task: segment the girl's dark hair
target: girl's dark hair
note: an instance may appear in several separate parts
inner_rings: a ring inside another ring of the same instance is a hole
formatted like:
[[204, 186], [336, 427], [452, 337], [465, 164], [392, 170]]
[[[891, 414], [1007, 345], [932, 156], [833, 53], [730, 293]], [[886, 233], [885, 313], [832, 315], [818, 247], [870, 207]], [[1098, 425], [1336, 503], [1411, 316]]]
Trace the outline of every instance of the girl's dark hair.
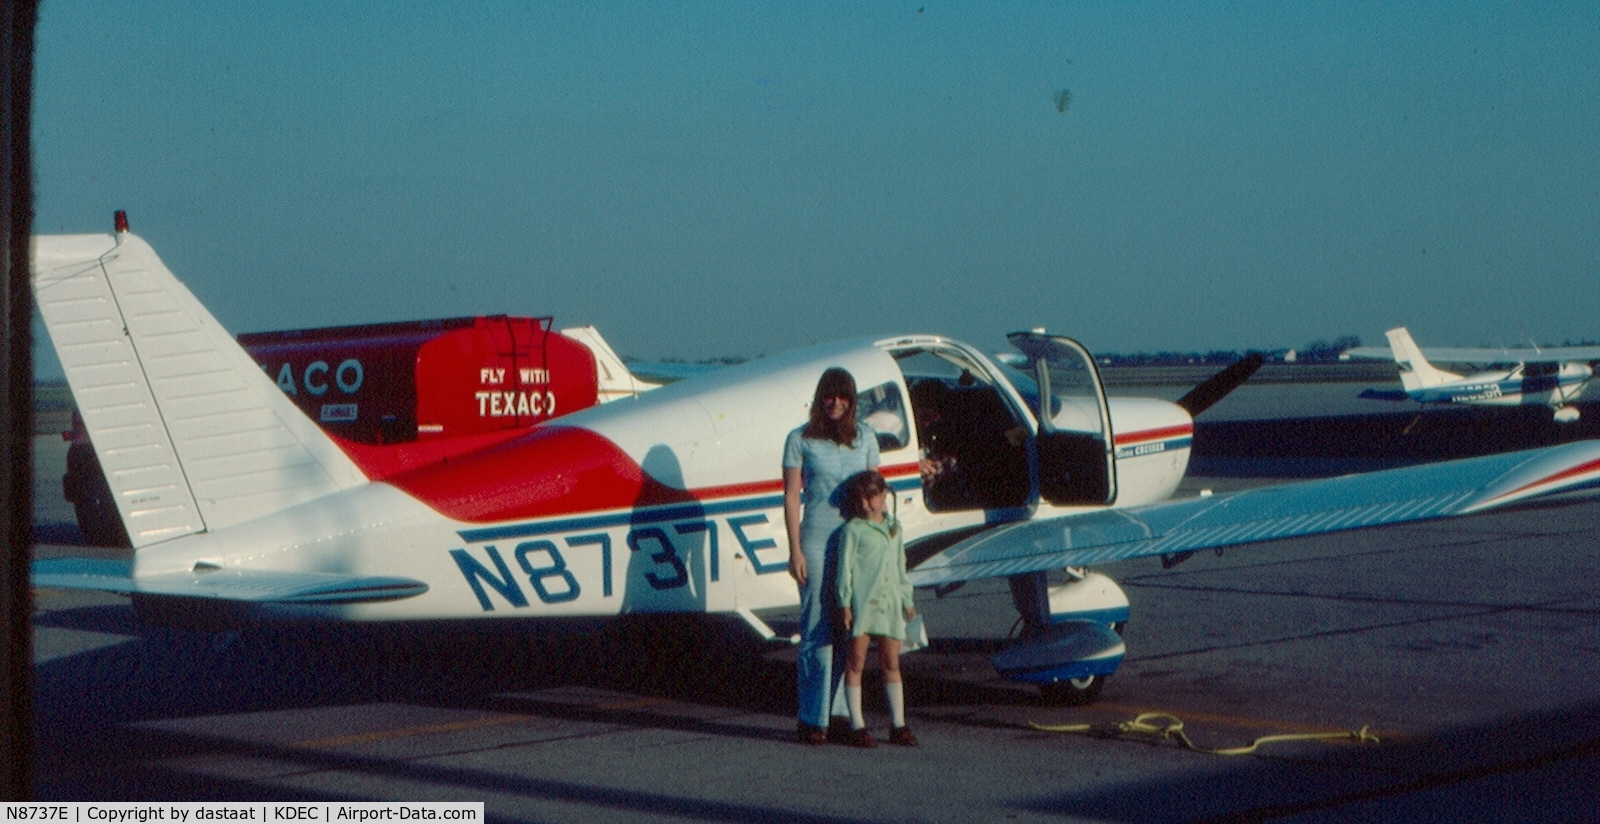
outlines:
[[[817, 385], [811, 405], [809, 421], [803, 433], [804, 437], [821, 440], [831, 440], [844, 446], [853, 448], [857, 439], [857, 393], [855, 381], [849, 372], [840, 367], [830, 367], [822, 375]], [[835, 397], [844, 397], [849, 403], [846, 413], [836, 422], [827, 416], [823, 401]]]
[[876, 470], [868, 469], [850, 476], [845, 482], [840, 506], [841, 512], [846, 520], [857, 518], [866, 518], [867, 514], [863, 503], [865, 498], [883, 493], [889, 489], [886, 479]]

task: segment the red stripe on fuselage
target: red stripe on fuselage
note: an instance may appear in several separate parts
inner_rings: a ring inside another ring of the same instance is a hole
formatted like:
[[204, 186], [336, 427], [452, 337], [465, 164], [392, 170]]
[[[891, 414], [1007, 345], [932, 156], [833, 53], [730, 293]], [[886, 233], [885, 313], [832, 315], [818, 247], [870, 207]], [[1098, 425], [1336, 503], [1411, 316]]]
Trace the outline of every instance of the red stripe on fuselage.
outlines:
[[[682, 469], [671, 451], [662, 447], [646, 456], [643, 468], [608, 438], [585, 429], [554, 424], [532, 428], [513, 441], [393, 474], [384, 480], [450, 518], [466, 522], [485, 523], [779, 493], [783, 487], [781, 478], [688, 490], [659, 481], [657, 477], [681, 482]], [[914, 474], [919, 470], [916, 462], [881, 467], [887, 478]]]
[[913, 462], [911, 463], [883, 466], [879, 467], [880, 474], [884, 475], [888, 479], [892, 479], [905, 476], [920, 474], [920, 468], [918, 463]]
[[456, 437], [392, 444], [374, 445], [350, 441], [334, 435], [329, 435], [370, 480], [382, 480], [401, 473], [440, 462], [517, 438], [526, 433], [525, 428]]
[[[721, 486], [705, 487], [687, 491], [694, 500], [705, 501], [753, 495], [778, 493], [783, 490], [783, 483], [782, 479]], [[879, 467], [880, 473], [888, 479], [919, 474], [919, 465], [915, 463], [893, 465]]]
[[769, 494], [781, 492], [783, 488], [782, 480], [771, 480], [739, 484], [701, 488], [687, 491], [693, 499], [703, 501], [724, 498], [763, 494]]
[[1128, 433], [1117, 434], [1114, 438], [1115, 444], [1119, 446], [1123, 445], [1192, 435], [1194, 426], [1190, 423], [1181, 425]]
[[691, 492], [658, 482], [651, 474], [669, 478], [682, 473], [675, 456], [667, 449], [652, 450], [645, 463], [652, 464], [650, 474], [610, 440], [589, 430], [557, 424], [537, 427], [511, 442], [398, 474], [385, 480], [445, 515], [466, 522], [493, 522], [695, 501]]

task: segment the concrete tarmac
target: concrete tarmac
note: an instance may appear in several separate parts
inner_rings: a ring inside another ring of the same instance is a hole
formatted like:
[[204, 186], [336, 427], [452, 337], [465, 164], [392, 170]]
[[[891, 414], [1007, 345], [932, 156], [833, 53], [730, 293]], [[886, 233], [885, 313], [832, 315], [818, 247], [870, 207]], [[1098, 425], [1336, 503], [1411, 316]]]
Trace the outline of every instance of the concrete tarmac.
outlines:
[[[740, 626], [708, 618], [561, 625], [487, 624], [464, 627], [303, 627], [218, 636], [139, 625], [126, 598], [39, 589], [36, 607], [36, 797], [59, 800], [482, 800], [494, 820], [525, 821], [1591, 821], [1600, 801], [1600, 499], [1578, 496], [1499, 513], [1262, 544], [1198, 555], [1170, 571], [1151, 558], [1104, 567], [1130, 592], [1129, 658], [1096, 703], [1084, 708], [1043, 707], [1035, 689], [1002, 681], [987, 662], [1015, 620], [1001, 581], [973, 584], [943, 599], [918, 591], [936, 643], [904, 658], [911, 723], [923, 743], [918, 749], [805, 747], [794, 742], [793, 652], [757, 645]], [[1302, 732], [1346, 734], [1342, 739], [1267, 743], [1251, 755], [1223, 756], [1183, 749], [1170, 736], [1118, 732], [1117, 724], [1145, 712], [1169, 713], [1200, 748], [1235, 747], [1265, 735]], [[881, 736], [887, 724], [878, 680], [868, 675], [868, 717]], [[1029, 725], [1090, 724], [1086, 733], [1040, 731]], [[39, 555], [83, 554], [86, 548], [46, 546]], [[1233, 479], [1197, 479], [1188, 485], [1226, 488]], [[1347, 735], [1365, 726], [1379, 741], [1360, 743]], [[41, 534], [70, 534], [70, 528], [44, 523]]]

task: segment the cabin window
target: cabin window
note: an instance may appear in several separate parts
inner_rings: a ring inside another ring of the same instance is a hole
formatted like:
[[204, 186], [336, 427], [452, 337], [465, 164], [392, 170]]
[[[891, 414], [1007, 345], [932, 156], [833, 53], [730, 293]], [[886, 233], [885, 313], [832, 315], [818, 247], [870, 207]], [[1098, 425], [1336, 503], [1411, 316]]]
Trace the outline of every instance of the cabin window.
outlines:
[[887, 382], [857, 393], [857, 420], [864, 422], [876, 433], [880, 452], [887, 452], [903, 448], [909, 444], [910, 432], [902, 396], [898, 385], [894, 382]]

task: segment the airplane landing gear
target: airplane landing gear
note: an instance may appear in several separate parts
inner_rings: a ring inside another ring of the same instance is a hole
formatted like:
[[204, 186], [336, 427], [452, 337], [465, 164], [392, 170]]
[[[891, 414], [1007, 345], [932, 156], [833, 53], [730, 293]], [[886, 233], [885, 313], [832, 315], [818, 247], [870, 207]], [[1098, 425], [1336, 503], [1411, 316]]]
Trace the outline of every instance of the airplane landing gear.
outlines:
[[990, 659], [998, 671], [1006, 678], [1039, 684], [1044, 702], [1052, 704], [1079, 705], [1095, 701], [1126, 652], [1119, 633], [1129, 613], [1126, 595], [1109, 577], [1085, 570], [1069, 568], [1070, 581], [1051, 588], [1043, 571], [1010, 577], [1014, 605], [1021, 616], [1022, 631], [1014, 645]]
[[1076, 706], [1089, 704], [1098, 698], [1109, 675], [1091, 675], [1080, 678], [1073, 678], [1040, 685], [1041, 699], [1045, 704], [1055, 706]]

